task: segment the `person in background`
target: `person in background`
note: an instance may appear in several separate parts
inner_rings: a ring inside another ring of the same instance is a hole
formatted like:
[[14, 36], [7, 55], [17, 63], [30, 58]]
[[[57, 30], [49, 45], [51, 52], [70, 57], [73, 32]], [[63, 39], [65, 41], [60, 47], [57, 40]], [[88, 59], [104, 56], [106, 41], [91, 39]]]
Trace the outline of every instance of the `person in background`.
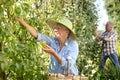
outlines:
[[[117, 32], [113, 30], [113, 23], [110, 21], [109, 21], [106, 23], [105, 32], [104, 31], [102, 35], [98, 34], [96, 36], [96, 40], [98, 41], [102, 41], [102, 46], [101, 57], [101, 61], [99, 67], [101, 69], [103, 69], [105, 65], [107, 59], [109, 58], [115, 66], [119, 67], [120, 69], [120, 63], [119, 65], [118, 57], [116, 52], [116, 48], [117, 36]], [[96, 32], [97, 34], [97, 29]]]
[[[71, 21], [69, 19], [65, 18], [61, 18], [61, 19], [56, 21], [52, 20], [48, 21], [48, 25], [54, 30], [55, 37], [49, 37], [40, 33], [41, 32], [38, 32], [23, 19], [21, 18], [16, 19], [25, 27], [27, 28], [27, 29], [31, 34], [37, 41], [44, 41], [42, 40], [46, 41], [46, 43], [47, 45], [42, 49], [46, 52], [50, 54], [50, 62], [49, 69], [50, 73], [59, 73], [64, 74], [64, 71], [68, 69], [68, 66], [70, 70], [69, 74], [76, 75], [78, 75], [78, 70], [76, 65], [76, 61], [78, 54], [78, 43], [77, 43], [75, 34], [73, 30], [73, 26]], [[69, 65], [66, 64], [69, 62]]]

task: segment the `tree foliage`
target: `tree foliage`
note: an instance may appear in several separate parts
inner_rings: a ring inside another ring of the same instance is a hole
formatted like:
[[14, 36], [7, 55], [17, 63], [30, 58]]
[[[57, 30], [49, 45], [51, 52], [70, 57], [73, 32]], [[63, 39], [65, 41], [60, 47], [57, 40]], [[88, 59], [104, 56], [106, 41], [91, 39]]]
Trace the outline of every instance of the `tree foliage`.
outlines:
[[23, 18], [38, 31], [49, 36], [53, 36], [53, 32], [52, 31], [47, 24], [48, 19], [57, 19], [64, 16], [69, 18], [73, 23], [76, 34], [78, 38], [79, 48], [79, 54], [78, 58], [77, 63], [79, 70], [79, 74], [81, 75], [85, 75], [89, 77], [91, 77], [95, 70], [96, 70], [99, 59], [98, 58], [99, 48], [95, 42], [94, 39], [94, 31], [97, 25], [97, 13], [95, 9], [94, 0], [8, 0], [0, 0], [0, 51], [0, 75], [1, 79], [8, 79], [12, 80], [19, 79], [17, 80], [28, 79], [33, 79], [37, 80], [41, 79], [45, 80], [45, 73], [48, 72], [49, 56], [43, 52], [41, 48], [40, 49], [41, 41], [40, 43], [36, 43], [34, 39], [30, 34], [23, 26], [19, 24], [16, 18], [21, 17]]
[[[119, 22], [120, 18], [120, 0], [105, 0], [105, 7], [108, 13], [109, 19], [113, 21], [115, 25], [116, 26], [114, 26], [118, 33], [118, 35], [120, 35], [120, 31], [119, 31], [120, 29], [119, 25], [120, 27], [120, 20]], [[118, 36], [119, 37], [120, 39], [120, 36]], [[118, 40], [119, 40], [119, 39], [118, 38]]]

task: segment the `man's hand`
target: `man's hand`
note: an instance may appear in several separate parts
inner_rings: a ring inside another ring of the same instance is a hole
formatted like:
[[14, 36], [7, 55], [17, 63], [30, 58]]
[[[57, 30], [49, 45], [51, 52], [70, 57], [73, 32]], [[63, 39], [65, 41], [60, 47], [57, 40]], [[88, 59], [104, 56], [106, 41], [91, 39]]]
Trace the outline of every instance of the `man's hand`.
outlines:
[[99, 39], [103, 39], [103, 36], [101, 35], [96, 35], [96, 38]]
[[95, 29], [95, 35], [98, 35], [98, 29]]

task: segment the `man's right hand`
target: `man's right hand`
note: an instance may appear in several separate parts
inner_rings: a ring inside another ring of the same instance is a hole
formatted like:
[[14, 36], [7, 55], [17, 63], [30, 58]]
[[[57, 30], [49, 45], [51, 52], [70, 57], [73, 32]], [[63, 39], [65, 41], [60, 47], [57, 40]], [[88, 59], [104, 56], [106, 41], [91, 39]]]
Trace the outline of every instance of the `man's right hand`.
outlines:
[[101, 35], [96, 35], [96, 38], [99, 39], [103, 39], [103, 36]]

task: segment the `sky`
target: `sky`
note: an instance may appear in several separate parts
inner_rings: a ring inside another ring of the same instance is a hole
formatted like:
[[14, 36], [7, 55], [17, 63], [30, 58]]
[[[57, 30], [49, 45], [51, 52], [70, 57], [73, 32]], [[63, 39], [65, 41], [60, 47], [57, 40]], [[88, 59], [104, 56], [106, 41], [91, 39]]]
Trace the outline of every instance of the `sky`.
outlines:
[[108, 17], [106, 9], [104, 7], [104, 0], [97, 0], [95, 3], [98, 10], [99, 10], [98, 14], [99, 18], [98, 23], [98, 30], [104, 30], [105, 29], [105, 25], [108, 20]]

